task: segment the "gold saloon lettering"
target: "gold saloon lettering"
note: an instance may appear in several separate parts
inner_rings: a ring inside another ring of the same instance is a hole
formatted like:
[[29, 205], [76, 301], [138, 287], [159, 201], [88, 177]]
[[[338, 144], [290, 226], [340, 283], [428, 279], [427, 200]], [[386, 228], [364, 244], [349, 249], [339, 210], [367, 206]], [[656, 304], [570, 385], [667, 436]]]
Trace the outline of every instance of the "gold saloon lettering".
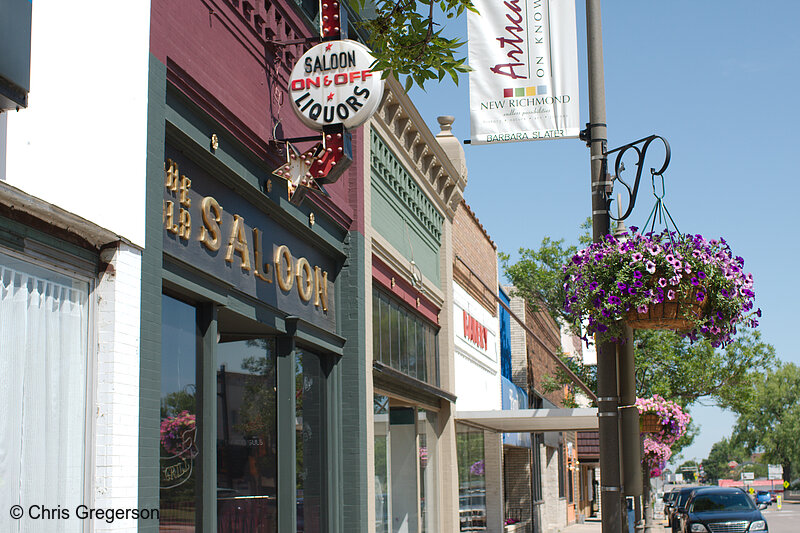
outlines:
[[277, 281], [280, 289], [287, 292], [291, 290], [294, 280], [292, 275], [293, 271], [292, 266], [293, 266], [292, 257], [288, 247], [285, 245], [280, 245], [275, 252], [275, 261], [274, 259]]
[[272, 269], [270, 263], [263, 262], [261, 231], [257, 228], [253, 227], [253, 234], [254, 260], [254, 275], [259, 279], [268, 283], [272, 283], [271, 275]]
[[309, 263], [306, 258], [300, 257], [296, 263], [297, 290], [300, 297], [303, 302], [308, 302], [310, 301], [314, 291], [314, 285], [313, 272]]
[[249, 250], [243, 219], [240, 215], [235, 214], [226, 252], [225, 261], [229, 263], [233, 263], [233, 254], [238, 253], [241, 258], [241, 266], [242, 270], [251, 271], [251, 265], [249, 255]]
[[315, 266], [314, 270], [315, 286], [315, 296], [314, 305], [318, 307], [322, 306], [322, 311], [327, 312], [327, 272], [320, 269], [319, 267]]
[[222, 218], [222, 209], [217, 201], [212, 197], [208, 196], [203, 198], [201, 205], [201, 210], [203, 222], [203, 226], [200, 231], [200, 235], [199, 240], [207, 249], [213, 252], [219, 250], [221, 244], [220, 239], [220, 225]]
[[[240, 257], [243, 274], [250, 272], [259, 280], [272, 284], [274, 277], [282, 291], [290, 292], [296, 283], [298, 296], [302, 302], [308, 304], [313, 300], [313, 305], [323, 312], [328, 312], [328, 273], [320, 267], [312, 264], [304, 257], [294, 258], [287, 244], [278, 246], [271, 261], [264, 252], [263, 231], [252, 226], [252, 252], [250, 247], [245, 219], [238, 214], [234, 214], [229, 233], [223, 222], [223, 209], [214, 197], [206, 196], [201, 198], [199, 206], [202, 221], [197, 239], [209, 252], [216, 252], [221, 249], [223, 228], [228, 235], [224, 259], [228, 263], [233, 263], [235, 254]], [[192, 232], [191, 199], [189, 193], [193, 182], [186, 176], [180, 174], [178, 164], [170, 159], [166, 159], [164, 183], [168, 196], [172, 196], [174, 200], [164, 199], [162, 217], [165, 230], [183, 239], [189, 240]], [[181, 465], [170, 467], [170, 471], [165, 473], [167, 478], [181, 476]]]

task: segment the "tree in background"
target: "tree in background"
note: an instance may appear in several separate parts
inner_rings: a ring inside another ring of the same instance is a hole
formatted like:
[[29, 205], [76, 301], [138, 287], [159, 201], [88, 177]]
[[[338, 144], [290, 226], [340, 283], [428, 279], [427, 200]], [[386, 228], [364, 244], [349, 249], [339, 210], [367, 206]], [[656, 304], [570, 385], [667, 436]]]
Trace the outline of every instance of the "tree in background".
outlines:
[[721, 406], [736, 410], [750, 402], [753, 386], [760, 378], [762, 371], [771, 367], [776, 361], [774, 347], [762, 341], [760, 332], [751, 330], [740, 330], [735, 340], [723, 349], [713, 348], [709, 342], [703, 341], [692, 343], [669, 331], [636, 330], [635, 335], [636, 372], [637, 376], [637, 395], [642, 397], [658, 394], [677, 402], [683, 406], [689, 406], [701, 398], [707, 398]]
[[726, 437], [712, 445], [707, 458], [703, 460], [703, 464], [706, 478], [710, 483], [715, 484], [721, 479], [733, 479], [737, 476], [738, 466], [748, 461], [748, 454], [744, 447], [736, 444]]
[[783, 363], [776, 368], [762, 374], [749, 391], [748, 401], [737, 405], [735, 409], [739, 416], [735, 426], [732, 439], [734, 443], [741, 444], [750, 452], [757, 450], [763, 451], [762, 462], [784, 465], [784, 480], [791, 481], [793, 471], [800, 466], [800, 368], [791, 363]]
[[373, 68], [398, 77], [405, 75], [405, 87], [407, 91], [415, 84], [422, 88], [427, 80], [442, 81], [447, 75], [458, 85], [458, 74], [470, 71], [464, 57], [456, 57], [457, 50], [463, 46], [464, 41], [446, 38], [443, 34], [443, 26], [435, 20], [440, 17], [452, 19], [461, 15], [466, 11], [476, 11], [471, 0], [377, 0], [367, 5], [367, 0], [350, 0], [350, 4], [361, 14], [363, 20], [357, 25], [368, 34], [367, 42], [377, 60]]

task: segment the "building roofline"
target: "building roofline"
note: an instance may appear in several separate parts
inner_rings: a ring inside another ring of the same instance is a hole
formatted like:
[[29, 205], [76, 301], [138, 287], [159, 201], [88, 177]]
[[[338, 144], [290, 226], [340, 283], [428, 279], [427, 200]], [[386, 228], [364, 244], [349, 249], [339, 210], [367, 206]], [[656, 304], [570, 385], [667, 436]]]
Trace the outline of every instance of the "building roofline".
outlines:
[[123, 237], [113, 232], [64, 209], [29, 194], [0, 180], [0, 205], [4, 206], [11, 210], [26, 214], [65, 231], [76, 235], [98, 249], [115, 242], [122, 242], [131, 247], [141, 250], [142, 248]]
[[464, 206], [471, 217], [479, 227], [484, 235], [495, 251], [497, 250], [497, 246], [488, 233], [468, 204], [466, 202], [463, 198], [460, 203]]

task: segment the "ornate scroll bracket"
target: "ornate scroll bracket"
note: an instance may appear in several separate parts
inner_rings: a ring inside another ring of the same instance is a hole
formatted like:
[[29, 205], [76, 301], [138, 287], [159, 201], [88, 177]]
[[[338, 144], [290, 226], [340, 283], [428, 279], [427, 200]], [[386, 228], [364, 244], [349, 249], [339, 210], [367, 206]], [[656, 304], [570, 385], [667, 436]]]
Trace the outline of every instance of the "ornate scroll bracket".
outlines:
[[[648, 218], [645, 227], [655, 213], [660, 217], [662, 208], [672, 222], [672, 219], [662, 201], [665, 194], [663, 175], [669, 165], [671, 156], [670, 146], [666, 139], [658, 135], [649, 136], [605, 152], [605, 156], [616, 153], [613, 175], [611, 177], [611, 185], [618, 181], [626, 189], [628, 197], [628, 205], [624, 213], [618, 217], [611, 216], [612, 220], [622, 221], [629, 217], [635, 205], [639, 189], [648, 149], [655, 140], [659, 140], [663, 144], [665, 151], [664, 161], [658, 170], [654, 167], [649, 168], [653, 186], [653, 193], [656, 198], [656, 205]], [[625, 170], [623, 159], [628, 150], [633, 150], [637, 155], [635, 179], [632, 186], [622, 179], [622, 174]], [[656, 177], [661, 178], [661, 190], [660, 195], [656, 189]], [[608, 190], [607, 201], [609, 205], [613, 198]]]

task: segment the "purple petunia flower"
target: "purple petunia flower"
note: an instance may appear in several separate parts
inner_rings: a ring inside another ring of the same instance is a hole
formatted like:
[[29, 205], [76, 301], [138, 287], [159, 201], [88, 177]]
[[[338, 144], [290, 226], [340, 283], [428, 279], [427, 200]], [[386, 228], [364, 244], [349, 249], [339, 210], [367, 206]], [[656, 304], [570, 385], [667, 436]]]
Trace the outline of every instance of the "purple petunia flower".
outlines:
[[620, 291], [624, 291], [627, 289], [627, 285], [621, 282], [619, 282], [618, 281], [617, 286]]
[[705, 293], [701, 291], [698, 291], [696, 295], [696, 298], [698, 302], [703, 302], [705, 299]]
[[636, 270], [635, 270], [633, 275], [635, 279], [640, 279], [642, 278], [642, 274], [640, 271]]
[[706, 279], [707, 276], [705, 272], [701, 271], [699, 271], [697, 275], [697, 277], [701, 280]]
[[697, 286], [699, 285], [699, 281], [697, 277], [692, 277], [690, 281], [690, 282], [693, 286]]

